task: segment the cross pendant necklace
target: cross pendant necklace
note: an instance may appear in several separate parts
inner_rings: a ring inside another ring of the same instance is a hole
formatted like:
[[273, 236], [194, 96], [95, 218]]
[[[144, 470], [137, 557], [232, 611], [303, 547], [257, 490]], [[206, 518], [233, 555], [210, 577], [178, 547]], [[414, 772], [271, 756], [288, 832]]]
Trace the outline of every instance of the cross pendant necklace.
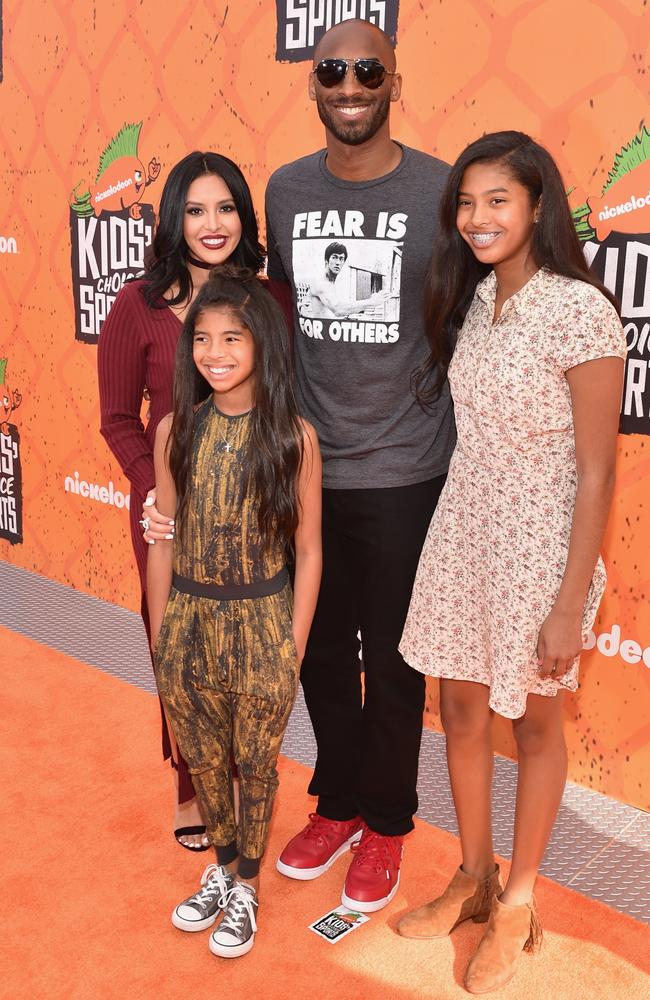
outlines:
[[[223, 450], [227, 453], [231, 453], [233, 451], [234, 447], [232, 438], [227, 438], [225, 434], [219, 429], [220, 436], [223, 442], [224, 446]], [[238, 432], [236, 427], [233, 436]]]

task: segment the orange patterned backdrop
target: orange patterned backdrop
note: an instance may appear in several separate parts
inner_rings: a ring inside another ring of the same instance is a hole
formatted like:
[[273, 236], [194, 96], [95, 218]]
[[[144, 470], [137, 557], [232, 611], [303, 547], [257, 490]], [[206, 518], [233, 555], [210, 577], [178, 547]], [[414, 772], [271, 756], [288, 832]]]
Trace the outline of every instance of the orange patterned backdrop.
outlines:
[[[69, 202], [74, 187], [94, 181], [100, 154], [124, 123], [143, 121], [138, 150], [143, 163], [158, 157], [163, 171], [143, 197], [156, 208], [166, 172], [191, 148], [217, 149], [238, 161], [251, 183], [257, 207], [262, 207], [265, 181], [274, 167], [322, 145], [322, 129], [306, 93], [306, 64], [275, 61], [276, 10], [272, 0], [184, 0], [167, 4], [144, 0], [4, 0], [4, 78], [0, 86], [0, 358], [7, 358], [5, 383], [23, 398], [8, 420], [19, 429], [23, 483], [23, 542], [0, 541], [0, 558], [125, 607], [138, 608], [138, 585], [129, 545], [126, 509], [73, 492], [78, 479], [126, 494], [129, 488], [99, 435], [94, 346], [74, 339]], [[647, 113], [650, 84], [650, 7], [640, 0], [400, 0], [397, 54], [404, 80], [403, 99], [393, 112], [395, 136], [450, 161], [480, 132], [507, 127], [527, 130], [549, 147], [559, 163], [575, 204], [600, 193], [617, 151], [639, 130]], [[650, 436], [630, 433], [620, 437], [619, 474], [605, 551], [611, 581], [595, 629], [600, 647], [583, 655], [581, 692], [570, 702], [568, 731], [573, 779], [649, 809], [648, 696], [650, 692], [650, 509]], [[426, 722], [437, 726], [437, 689], [431, 685]], [[499, 748], [513, 752], [507, 730], [499, 726]], [[650, 207], [644, 214], [644, 232], [650, 232]]]

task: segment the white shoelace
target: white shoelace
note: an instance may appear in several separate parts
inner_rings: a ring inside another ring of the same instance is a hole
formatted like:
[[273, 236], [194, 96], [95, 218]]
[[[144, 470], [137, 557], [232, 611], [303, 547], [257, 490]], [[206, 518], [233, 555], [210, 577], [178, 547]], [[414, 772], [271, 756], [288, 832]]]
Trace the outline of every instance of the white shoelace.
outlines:
[[253, 932], [257, 930], [255, 915], [255, 895], [240, 883], [235, 883], [225, 897], [224, 916], [218, 928], [219, 931], [229, 929], [238, 934], [242, 929], [244, 918], [248, 914]]
[[223, 910], [229, 891], [229, 885], [222, 867], [216, 864], [209, 864], [203, 872], [201, 879], [202, 888], [187, 901], [187, 904], [194, 902], [201, 905], [205, 902], [210, 902], [217, 896], [219, 905]]

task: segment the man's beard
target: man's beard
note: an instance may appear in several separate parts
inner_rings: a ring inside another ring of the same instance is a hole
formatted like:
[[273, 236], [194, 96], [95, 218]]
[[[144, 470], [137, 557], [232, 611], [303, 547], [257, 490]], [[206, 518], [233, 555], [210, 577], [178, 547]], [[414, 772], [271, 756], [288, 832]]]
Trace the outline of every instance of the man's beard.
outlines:
[[[322, 96], [317, 93], [316, 100], [319, 116], [325, 128], [344, 144], [354, 146], [363, 144], [376, 134], [388, 118], [390, 105], [390, 94], [388, 93], [374, 104], [370, 106], [371, 113], [369, 118], [363, 122], [359, 122], [352, 119], [349, 123], [342, 121], [336, 114], [331, 112]], [[337, 104], [342, 105], [354, 106], [361, 102], [346, 102], [338, 99]]]

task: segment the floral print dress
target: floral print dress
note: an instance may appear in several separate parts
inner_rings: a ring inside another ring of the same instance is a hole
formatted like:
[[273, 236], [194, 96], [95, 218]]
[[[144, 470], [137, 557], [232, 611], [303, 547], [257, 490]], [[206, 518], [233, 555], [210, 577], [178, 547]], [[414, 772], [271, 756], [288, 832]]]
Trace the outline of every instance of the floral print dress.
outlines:
[[[577, 485], [577, 475], [570, 390], [564, 372], [580, 363], [607, 356], [625, 357], [626, 345], [622, 326], [612, 305], [597, 289], [587, 283], [557, 275], [543, 267], [503, 307], [498, 321], [492, 324], [497, 286], [494, 271], [479, 284], [459, 336], [448, 374], [459, 432], [447, 479], [423, 547], [400, 649], [406, 661], [420, 672], [438, 677], [473, 681], [490, 687], [490, 708], [508, 719], [524, 715], [528, 693], [553, 696], [559, 688], [577, 689], [578, 661], [559, 680], [538, 677], [536, 647], [539, 630], [555, 601], [565, 570]], [[584, 634], [591, 628], [606, 582], [605, 568], [599, 557], [582, 616]]]

